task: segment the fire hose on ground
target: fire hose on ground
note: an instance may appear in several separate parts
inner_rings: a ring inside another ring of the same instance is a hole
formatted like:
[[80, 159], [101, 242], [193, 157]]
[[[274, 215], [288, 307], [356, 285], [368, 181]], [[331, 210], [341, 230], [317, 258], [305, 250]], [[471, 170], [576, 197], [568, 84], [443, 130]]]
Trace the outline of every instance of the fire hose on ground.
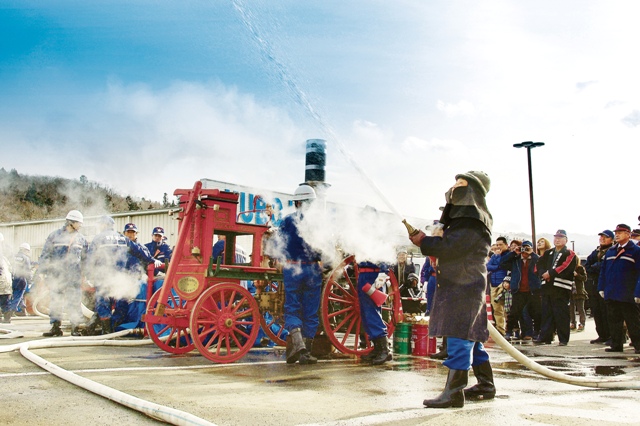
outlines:
[[605, 378], [577, 377], [557, 372], [539, 364], [529, 358], [523, 354], [506, 340], [489, 321], [488, 326], [489, 333], [492, 339], [508, 354], [517, 361], [527, 368], [552, 380], [574, 385], [587, 387], [617, 389], [640, 389], [640, 382], [622, 378]]
[[[0, 347], [0, 352], [9, 352], [19, 350], [23, 356], [38, 366], [62, 379], [93, 393], [140, 412], [150, 417], [175, 425], [192, 425], [215, 426], [213, 423], [186, 412], [141, 399], [77, 375], [49, 362], [32, 352], [31, 349], [62, 347], [95, 346], [139, 346], [154, 343], [150, 340], [116, 341], [111, 339], [124, 336], [133, 332], [133, 330], [124, 330], [103, 336], [55, 338], [28, 342]], [[11, 330], [0, 329], [1, 333], [11, 333]]]

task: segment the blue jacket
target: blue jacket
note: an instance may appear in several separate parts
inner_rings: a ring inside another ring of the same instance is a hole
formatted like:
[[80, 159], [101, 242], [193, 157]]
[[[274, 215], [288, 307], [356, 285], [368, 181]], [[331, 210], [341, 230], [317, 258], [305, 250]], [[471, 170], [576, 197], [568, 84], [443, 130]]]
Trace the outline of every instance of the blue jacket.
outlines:
[[502, 283], [507, 275], [507, 270], [500, 267], [502, 259], [510, 251], [507, 251], [501, 254], [494, 254], [487, 263], [486, 267], [489, 274], [490, 282], [492, 287], [496, 287]]
[[640, 247], [629, 241], [619, 254], [617, 249], [618, 243], [608, 250], [603, 259], [598, 285], [598, 291], [604, 291], [604, 299], [622, 302], [634, 302], [634, 297], [640, 297]]
[[296, 212], [285, 217], [280, 226], [278, 234], [283, 244], [283, 254], [286, 260], [306, 262], [316, 262], [321, 260], [321, 256], [319, 252], [314, 249], [300, 236], [298, 226], [301, 219], [302, 221], [302, 213]]
[[29, 256], [22, 252], [18, 252], [14, 257], [13, 268], [13, 279], [23, 279], [27, 281], [27, 282], [31, 280], [31, 261]]
[[125, 270], [133, 272], [144, 272], [142, 263], [150, 263], [154, 260], [145, 246], [133, 241], [112, 229], [103, 231], [94, 238], [88, 250], [88, 263], [93, 273], [100, 273], [96, 271], [104, 267], [104, 268], [120, 270]]
[[[523, 271], [523, 262], [522, 257], [514, 252], [510, 252], [502, 257], [501, 267], [507, 270], [511, 271], [510, 290], [512, 294], [518, 293], [522, 279]], [[531, 253], [528, 263], [527, 268], [528, 279], [530, 292], [532, 292], [540, 289], [541, 285], [540, 279], [535, 272], [535, 267], [540, 257], [535, 253]]]
[[46, 240], [39, 261], [40, 268], [43, 273], [53, 273], [59, 275], [73, 276], [76, 279], [80, 279], [82, 268], [86, 259], [87, 247], [87, 242], [84, 236], [78, 232], [69, 233], [66, 229], [66, 225], [61, 228], [51, 233]]
[[585, 265], [585, 269], [587, 273], [588, 280], [595, 281], [597, 285], [599, 277], [604, 256], [605, 252], [612, 246], [602, 247], [598, 246], [587, 258]]
[[152, 257], [163, 262], [171, 260], [172, 252], [171, 248], [167, 243], [163, 242], [156, 243], [155, 240], [151, 242], [144, 245], [148, 250]]

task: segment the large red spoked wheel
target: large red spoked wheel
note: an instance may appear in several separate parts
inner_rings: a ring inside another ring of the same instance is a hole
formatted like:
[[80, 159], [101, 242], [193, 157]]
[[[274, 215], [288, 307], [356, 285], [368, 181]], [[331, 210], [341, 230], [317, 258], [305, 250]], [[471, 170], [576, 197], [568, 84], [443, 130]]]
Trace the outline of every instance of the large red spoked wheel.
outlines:
[[[345, 259], [333, 270], [324, 288], [322, 298], [322, 313], [324, 329], [332, 344], [341, 352], [361, 356], [372, 350], [371, 344], [361, 324], [360, 309], [357, 290], [358, 272], [358, 266], [354, 256], [350, 256]], [[388, 291], [389, 296], [382, 308], [382, 315], [384, 320], [390, 337], [395, 327], [395, 320], [401, 311], [401, 302], [397, 280], [391, 271], [389, 271], [390, 281]], [[364, 344], [361, 345], [362, 336], [364, 336]]]
[[180, 298], [173, 290], [169, 294], [168, 299], [163, 316], [154, 316], [158, 301], [161, 288], [152, 295], [148, 304], [145, 326], [150, 337], [156, 344], [160, 348], [165, 351], [176, 354], [183, 354], [191, 351], [195, 348], [189, 331], [189, 317], [190, 311], [187, 307], [187, 301]]
[[[284, 326], [284, 311], [283, 306], [276, 306], [275, 311], [269, 310], [262, 312], [261, 319], [262, 328], [265, 333], [276, 345], [285, 346], [287, 333]], [[284, 300], [284, 290], [282, 282], [274, 281], [266, 285], [263, 292], [267, 293], [267, 296], [273, 296], [278, 295], [278, 297]]]
[[193, 308], [190, 321], [191, 333], [195, 345], [203, 356], [214, 362], [223, 363], [234, 362], [246, 354], [253, 346], [259, 330], [261, 317], [257, 303], [249, 291], [234, 283], [220, 283], [209, 288], [199, 297]]

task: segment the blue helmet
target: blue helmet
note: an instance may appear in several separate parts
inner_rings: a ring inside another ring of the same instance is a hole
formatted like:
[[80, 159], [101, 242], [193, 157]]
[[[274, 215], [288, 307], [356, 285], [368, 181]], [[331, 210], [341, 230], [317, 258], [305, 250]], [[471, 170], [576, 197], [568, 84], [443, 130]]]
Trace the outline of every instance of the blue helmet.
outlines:
[[155, 235], [159, 235], [164, 236], [165, 232], [163, 228], [161, 227], [155, 227], [152, 232], [152, 236]]
[[133, 223], [127, 223], [124, 228], [124, 231], [122, 232], [126, 233], [128, 231], [135, 231], [137, 234], [138, 230], [137, 226]]

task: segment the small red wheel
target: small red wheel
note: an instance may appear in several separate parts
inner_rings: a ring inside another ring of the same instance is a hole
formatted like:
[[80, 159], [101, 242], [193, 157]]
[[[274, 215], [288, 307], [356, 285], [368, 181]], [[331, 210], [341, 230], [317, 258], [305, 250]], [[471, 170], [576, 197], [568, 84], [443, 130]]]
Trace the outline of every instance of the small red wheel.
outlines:
[[[358, 267], [354, 256], [348, 256], [332, 272], [324, 288], [322, 298], [322, 316], [325, 332], [334, 346], [341, 352], [361, 356], [372, 350], [371, 344], [361, 324], [359, 299], [357, 291]], [[389, 318], [385, 321], [388, 336], [392, 335], [395, 328], [395, 322], [401, 312], [401, 301], [397, 281], [392, 271], [389, 271], [390, 283], [388, 290], [388, 299], [382, 307], [383, 318]], [[365, 348], [360, 348], [361, 335], [364, 336]]]
[[[284, 288], [282, 287], [283, 283], [275, 281], [268, 283], [262, 291], [266, 297], [276, 296], [275, 311], [270, 309], [261, 311], [261, 322], [262, 328], [266, 335], [277, 345], [282, 346], [286, 346], [286, 337], [287, 333], [284, 326]], [[278, 302], [282, 300], [281, 304]]]
[[170, 291], [163, 316], [156, 316], [152, 314], [155, 312], [161, 288], [152, 295], [149, 301], [145, 317], [146, 323], [146, 329], [151, 339], [155, 342], [158, 347], [167, 352], [178, 354], [188, 353], [194, 349], [194, 345], [189, 330], [189, 315], [190, 311], [187, 307], [187, 301], [179, 297], [174, 291]]
[[205, 291], [197, 300], [193, 308], [190, 321], [191, 333], [194, 343], [202, 355], [212, 361], [222, 363], [228, 363], [236, 361], [246, 354], [253, 346], [259, 330], [261, 317], [257, 303], [251, 293], [238, 284], [228, 282], [214, 285]]

